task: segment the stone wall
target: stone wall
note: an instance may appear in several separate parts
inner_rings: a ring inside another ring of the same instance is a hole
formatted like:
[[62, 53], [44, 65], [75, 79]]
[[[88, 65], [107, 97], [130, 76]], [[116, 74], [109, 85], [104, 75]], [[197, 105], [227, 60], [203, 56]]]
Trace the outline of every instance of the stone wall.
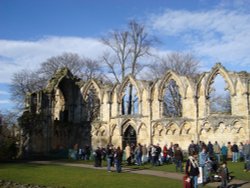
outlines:
[[[250, 77], [248, 73], [244, 72], [228, 72], [222, 65], [218, 63], [208, 72], [201, 73], [195, 80], [169, 71], [161, 78], [155, 81], [137, 80], [129, 74], [122, 84], [106, 85], [96, 80], [91, 80], [84, 82], [76, 78], [65, 70], [58, 78], [53, 78], [54, 85], [50, 82], [44, 94], [51, 102], [46, 105], [42, 105], [43, 101], [40, 96], [36, 104], [37, 108], [37, 113], [44, 110], [50, 117], [51, 124], [50, 137], [51, 140], [59, 140], [57, 143], [50, 141], [54, 146], [59, 145], [64, 136], [69, 137], [73, 135], [54, 134], [54, 120], [64, 122], [66, 117], [73, 124], [81, 124], [83, 133], [74, 135], [85, 135], [85, 141], [90, 143], [81, 142], [80, 145], [87, 144], [91, 144], [93, 148], [100, 146], [104, 146], [111, 142], [117, 146], [124, 146], [128, 135], [125, 134], [128, 127], [132, 127], [136, 133], [135, 137], [137, 143], [146, 144], [170, 144], [171, 142], [180, 144], [184, 150], [187, 148], [191, 140], [197, 141], [201, 140], [206, 142], [211, 141], [213, 144], [216, 140], [220, 144], [228, 142], [244, 142], [250, 138], [249, 109], [249, 83]], [[218, 113], [216, 114], [210, 113], [209, 105], [209, 94], [210, 86], [217, 74], [221, 75], [227, 84], [231, 99], [231, 113], [227, 114]], [[163, 115], [163, 103], [165, 86], [170, 80], [174, 80], [178, 86], [182, 101], [182, 115], [179, 117], [167, 117]], [[91, 122], [91, 132], [89, 128], [84, 129], [87, 112], [84, 105], [84, 101], [88, 94], [89, 88], [94, 88], [100, 103], [98, 116]], [[134, 114], [126, 114], [122, 115], [122, 105], [125, 88], [131, 83], [136, 90], [138, 99], [138, 113]], [[69, 145], [81, 139], [68, 139]], [[65, 86], [62, 84], [70, 84], [74, 86]], [[33, 106], [30, 101], [29, 106]]]

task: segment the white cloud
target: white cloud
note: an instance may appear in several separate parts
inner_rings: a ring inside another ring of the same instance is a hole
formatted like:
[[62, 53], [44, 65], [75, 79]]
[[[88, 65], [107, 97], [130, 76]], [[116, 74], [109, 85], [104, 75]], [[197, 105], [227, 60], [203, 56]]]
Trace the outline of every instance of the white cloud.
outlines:
[[188, 50], [195, 52], [198, 56], [209, 59], [211, 61], [220, 61], [224, 64], [228, 63], [231, 65], [237, 64], [243, 66], [250, 65], [250, 58], [249, 54], [250, 48], [250, 24], [250, 14], [239, 10], [213, 9], [215, 10], [200, 11], [192, 12], [193, 11], [175, 10], [166, 10], [164, 13], [152, 16], [150, 20], [154, 32], [159, 32], [163, 35], [170, 37], [174, 36], [182, 42], [184, 47], [183, 50]]
[[0, 100], [0, 104], [10, 104], [11, 102], [12, 101], [6, 100]]
[[9, 92], [0, 90], [0, 95], [9, 95]]
[[104, 45], [100, 43], [97, 39], [93, 38], [67, 37], [48, 37], [35, 41], [26, 41], [4, 40], [0, 40], [0, 76], [0, 83], [10, 83], [12, 74], [20, 70], [24, 69], [33, 70], [38, 68], [40, 64], [50, 57], [60, 55], [65, 52], [77, 53], [82, 56], [95, 59], [99, 57], [104, 50], [105, 49]]

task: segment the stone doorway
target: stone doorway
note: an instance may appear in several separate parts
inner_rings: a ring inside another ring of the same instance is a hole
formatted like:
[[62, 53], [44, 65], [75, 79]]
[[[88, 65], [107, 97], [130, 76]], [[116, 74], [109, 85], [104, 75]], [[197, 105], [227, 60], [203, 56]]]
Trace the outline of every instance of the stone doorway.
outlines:
[[126, 128], [126, 129], [123, 135], [122, 145], [123, 149], [126, 147], [127, 143], [131, 145], [132, 144], [136, 145], [137, 141], [137, 138], [135, 129], [130, 125]]

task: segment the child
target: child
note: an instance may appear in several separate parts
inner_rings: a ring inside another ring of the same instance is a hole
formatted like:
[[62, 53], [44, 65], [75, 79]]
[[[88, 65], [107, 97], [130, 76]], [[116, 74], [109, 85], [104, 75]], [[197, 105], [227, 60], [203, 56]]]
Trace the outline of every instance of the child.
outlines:
[[228, 170], [226, 161], [224, 161], [221, 165], [221, 167], [220, 167], [218, 172], [220, 177], [221, 177], [221, 188], [227, 188], [228, 180]]

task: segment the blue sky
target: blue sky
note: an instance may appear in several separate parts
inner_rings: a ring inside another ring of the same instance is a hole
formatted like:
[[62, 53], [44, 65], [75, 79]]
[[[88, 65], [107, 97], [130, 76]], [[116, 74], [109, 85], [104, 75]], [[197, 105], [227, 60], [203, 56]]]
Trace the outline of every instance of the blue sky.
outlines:
[[40, 63], [52, 56], [60, 55], [64, 52], [73, 52], [86, 57], [97, 59], [103, 52], [105, 48], [98, 39], [112, 29], [119, 29], [124, 27], [130, 19], [136, 19], [144, 23], [150, 33], [156, 36], [162, 41], [161, 45], [156, 46], [153, 50], [160, 54], [166, 54], [173, 51], [179, 51], [192, 52], [201, 60], [201, 70], [209, 70], [216, 62], [220, 62], [228, 69], [233, 71], [250, 70], [250, 3], [246, 0], [98, 0], [0, 0], [0, 110], [10, 109], [12, 107], [8, 86], [11, 81], [11, 77], [14, 73], [23, 69], [33, 70], [38, 68]]

